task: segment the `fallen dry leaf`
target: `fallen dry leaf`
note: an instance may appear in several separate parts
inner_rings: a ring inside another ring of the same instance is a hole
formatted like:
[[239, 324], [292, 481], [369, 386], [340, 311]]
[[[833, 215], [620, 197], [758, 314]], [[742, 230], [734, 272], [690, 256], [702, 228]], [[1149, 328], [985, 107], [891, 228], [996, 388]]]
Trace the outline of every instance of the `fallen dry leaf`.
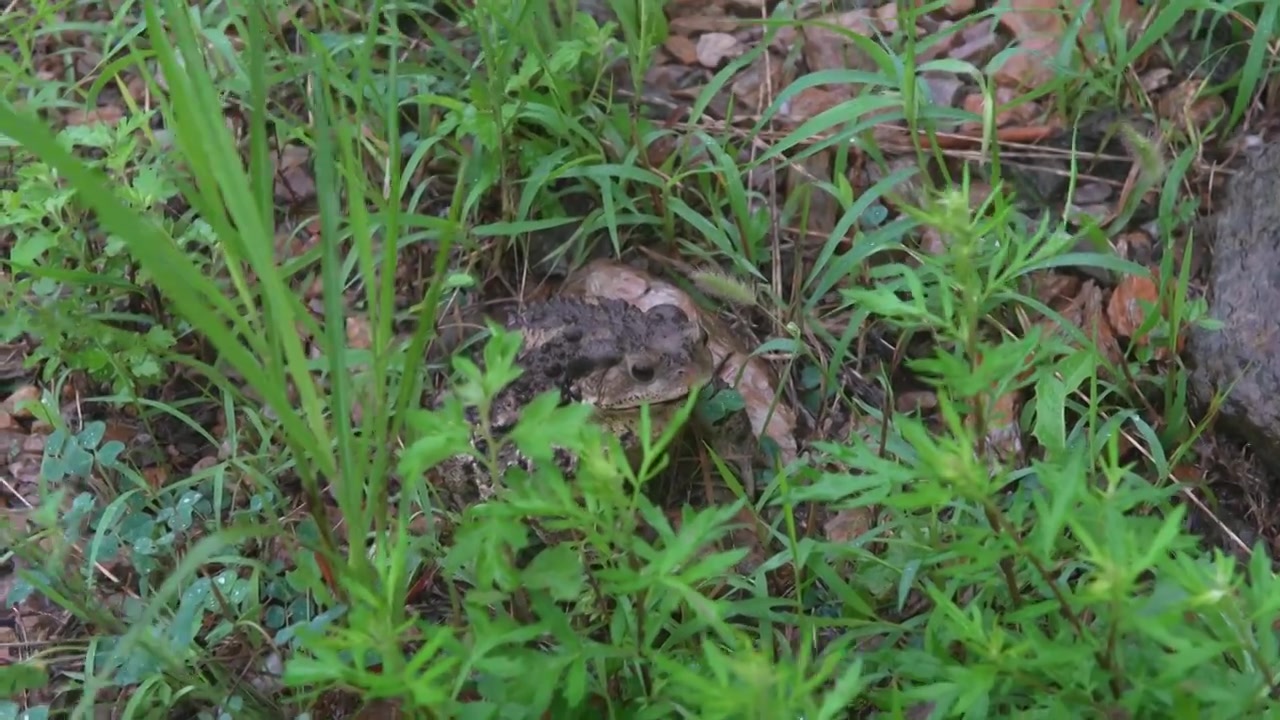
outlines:
[[829, 193], [823, 192], [812, 192], [814, 178], [827, 178], [833, 175], [835, 164], [832, 150], [827, 149], [806, 158], [798, 164], [791, 164], [786, 167], [786, 186], [791, 193], [808, 193], [809, 208], [802, 227], [803, 231], [813, 237], [828, 237], [835, 228], [842, 211], [836, 198]]
[[682, 35], [670, 35], [664, 43], [664, 48], [680, 63], [684, 65], [691, 65], [698, 61], [698, 54], [697, 45], [687, 37]]
[[845, 543], [852, 542], [868, 532], [874, 526], [875, 512], [871, 507], [858, 507], [839, 510], [824, 522], [823, 526], [824, 534], [827, 540], [837, 543]]
[[356, 316], [351, 316], [346, 319], [346, 336], [348, 348], [367, 351], [372, 345], [372, 331], [367, 318]]
[[970, 26], [961, 31], [958, 44], [951, 48], [947, 55], [951, 59], [964, 61], [979, 66], [984, 66], [999, 52], [1000, 48], [999, 38], [994, 31], [995, 21], [991, 18], [986, 18], [981, 21]]
[[32, 385], [24, 385], [11, 394], [0, 403], [0, 411], [7, 413], [18, 419], [28, 419], [32, 417], [31, 405], [40, 403], [40, 389]]
[[140, 427], [133, 421], [128, 422], [113, 418], [108, 420], [103, 435], [103, 442], [110, 442], [114, 441], [119, 442], [127, 446], [132, 444], [136, 439], [140, 431]]
[[124, 116], [124, 111], [121, 107], [107, 105], [89, 110], [77, 109], [67, 112], [63, 119], [68, 126], [103, 124], [109, 126], [115, 126]]
[[[1131, 337], [1145, 321], [1149, 308], [1159, 303], [1159, 291], [1152, 278], [1135, 275], [1127, 275], [1120, 282], [1112, 293], [1107, 309], [1108, 320], [1116, 334], [1121, 337]], [[1145, 309], [1143, 303], [1148, 304]]]
[[1055, 76], [1055, 70], [1049, 65], [1057, 49], [1058, 42], [1056, 34], [1036, 34], [1024, 37], [1014, 52], [1010, 54], [995, 73], [994, 78], [999, 85], [1019, 89], [1023, 89], [1047, 83]]
[[1201, 95], [1205, 81], [1190, 78], [1171, 90], [1163, 94], [1157, 104], [1157, 111], [1160, 116], [1166, 119], [1175, 127], [1204, 132], [1211, 123], [1227, 111], [1225, 100], [1219, 95]]
[[[1094, 281], [1088, 280], [1082, 285], [1078, 293], [1060, 312], [1063, 319], [1081, 329], [1103, 355], [1112, 363], [1119, 363], [1122, 359], [1119, 345], [1104, 311], [1101, 288]], [[1057, 332], [1059, 328], [1057, 323], [1051, 318], [1046, 318], [1040, 321], [1049, 333]]]
[[169, 476], [168, 469], [162, 464], [142, 469], [142, 475], [146, 479], [149, 486], [154, 490], [158, 490], [166, 486]]
[[926, 72], [923, 78], [929, 90], [930, 98], [934, 104], [942, 106], [954, 106], [955, 100], [959, 95], [965, 83], [956, 76], [950, 74], [931, 72]]
[[386, 700], [374, 700], [362, 708], [354, 715], [353, 720], [397, 720], [405, 715], [396, 701]]
[[[801, 31], [803, 56], [809, 71], [856, 69], [861, 70], [873, 70], [877, 64], [872, 57], [838, 31], [817, 25], [805, 25]], [[814, 21], [837, 26], [867, 37], [873, 37], [878, 30], [884, 30], [870, 11], [863, 8], [842, 13], [823, 16]], [[781, 42], [783, 33], [778, 33], [778, 38]]]
[[[1122, 279], [1113, 292], [1107, 305], [1107, 318], [1116, 335], [1133, 339], [1139, 345], [1146, 346], [1150, 341], [1146, 335], [1134, 337], [1153, 309], [1158, 312], [1160, 303], [1159, 290], [1154, 278], [1135, 275], [1128, 275]], [[1164, 359], [1169, 355], [1167, 347], [1159, 347], [1156, 353], [1157, 359]]]
[[713, 33], [703, 34], [698, 40], [696, 46], [696, 54], [698, 62], [705, 67], [713, 69], [718, 68], [723, 61], [741, 55], [745, 49], [735, 36], [725, 33]]
[[932, 226], [925, 226], [920, 233], [919, 249], [931, 256], [941, 256], [947, 251], [947, 245], [940, 230]]
[[1154, 260], [1154, 240], [1148, 232], [1140, 229], [1122, 233], [1114, 242], [1118, 256], [1142, 265], [1148, 265]]
[[811, 87], [802, 90], [798, 93], [784, 101], [780, 108], [780, 118], [793, 125], [798, 125], [825, 111], [830, 109], [849, 99], [848, 94], [827, 88]]
[[935, 392], [927, 390], [913, 390], [900, 393], [895, 399], [895, 408], [901, 413], [916, 412], [935, 409], [938, 405], [938, 400]]
[[1104, 183], [1081, 180], [1078, 184], [1072, 197], [1073, 202], [1079, 205], [1086, 205], [1102, 203], [1111, 199], [1112, 195], [1111, 187]]
[[[703, 33], [716, 32], [729, 33], [743, 26], [744, 22], [738, 18], [710, 15], [695, 15], [679, 17], [672, 16], [668, 25], [669, 33], [687, 36], [695, 36]], [[669, 14], [671, 13], [671, 3], [666, 8]]]
[[1159, 67], [1142, 74], [1140, 81], [1140, 85], [1143, 91], [1150, 94], [1160, 90], [1164, 88], [1172, 77], [1174, 73], [1173, 68], [1163, 67]]
[[771, 97], [786, 85], [786, 65], [777, 58], [766, 53], [757, 58], [749, 67], [740, 72], [731, 85], [732, 97], [744, 106], [754, 112], [767, 105]]
[[272, 155], [276, 168], [275, 196], [277, 200], [299, 202], [315, 198], [316, 186], [309, 167], [310, 153], [308, 148], [298, 145], [288, 145], [280, 152]]
[[[1060, 48], [1061, 38], [1065, 37], [1068, 20], [1074, 22], [1080, 9], [1079, 4], [1065, 10], [1059, 0], [1010, 0], [1008, 10], [999, 15], [999, 22], [1016, 38], [1016, 45], [1013, 52], [995, 74], [996, 84], [1022, 89], [1051, 81], [1057, 72], [1052, 63]], [[1091, 33], [1099, 27], [1099, 20], [1110, 12], [1111, 0], [1101, 0], [1091, 6], [1092, 10], [1085, 19], [1085, 33]], [[1136, 20], [1143, 16], [1143, 9], [1136, 0], [1117, 0], [1121, 2], [1120, 17], [1132, 31]]]
[[989, 453], [994, 453], [995, 457], [1006, 463], [1016, 462], [1021, 456], [1023, 448], [1021, 429], [1018, 418], [1023, 399], [1023, 391], [1016, 391], [1003, 394], [988, 408], [986, 415], [987, 432], [986, 445]]
[[[1018, 98], [1018, 93], [1012, 88], [1001, 86], [995, 86], [995, 121], [997, 127], [1005, 127], [1011, 125], [1028, 123], [1041, 111], [1035, 103], [1024, 103], [1014, 106], [1008, 104]], [[964, 98], [963, 105], [964, 109], [986, 118], [989, 103], [987, 95], [980, 93], [971, 93]]]
[[1039, 301], [1059, 311], [1068, 304], [1080, 289], [1081, 283], [1080, 277], [1047, 271], [1043, 271], [1035, 274], [1032, 280], [1033, 294]]

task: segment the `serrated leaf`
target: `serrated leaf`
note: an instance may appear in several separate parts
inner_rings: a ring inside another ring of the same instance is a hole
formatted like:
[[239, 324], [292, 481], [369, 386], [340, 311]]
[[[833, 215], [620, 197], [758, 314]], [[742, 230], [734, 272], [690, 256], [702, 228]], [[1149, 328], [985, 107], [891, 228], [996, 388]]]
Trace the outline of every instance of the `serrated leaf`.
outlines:
[[849, 709], [853, 704], [855, 699], [869, 683], [863, 674], [863, 664], [862, 659], [858, 658], [847, 667], [831, 689], [824, 694], [823, 703], [817, 714], [818, 720], [832, 720], [838, 717], [846, 717]]
[[161, 373], [160, 365], [152, 355], [147, 355], [132, 363], [131, 370], [135, 376], [146, 379], [158, 377]]
[[579, 453], [583, 447], [580, 439], [582, 427], [586, 424], [591, 413], [591, 408], [585, 404], [577, 403], [562, 406], [557, 391], [542, 393], [525, 406], [516, 425], [509, 434], [511, 441], [534, 462], [551, 462], [553, 455], [552, 446]]
[[397, 467], [398, 472], [404, 477], [420, 477], [428, 470], [454, 455], [467, 452], [471, 439], [471, 427], [464, 422], [454, 406], [438, 412], [422, 411], [412, 413], [409, 418], [409, 425], [421, 433], [402, 454]]
[[22, 235], [16, 241], [10, 253], [10, 260], [14, 265], [25, 266], [35, 265], [46, 252], [58, 245], [58, 237], [46, 231]]
[[527, 588], [544, 590], [560, 601], [570, 601], [580, 596], [585, 583], [585, 574], [580, 555], [572, 545], [565, 543], [549, 547], [541, 551], [521, 574], [522, 584]]

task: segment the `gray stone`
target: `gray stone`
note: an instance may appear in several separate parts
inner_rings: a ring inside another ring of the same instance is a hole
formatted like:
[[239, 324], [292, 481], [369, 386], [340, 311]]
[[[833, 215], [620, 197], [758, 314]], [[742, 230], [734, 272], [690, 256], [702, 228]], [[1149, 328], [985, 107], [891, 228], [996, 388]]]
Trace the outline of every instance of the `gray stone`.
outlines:
[[1234, 432], [1252, 446], [1258, 458], [1272, 473], [1280, 473], [1280, 145], [1268, 144], [1250, 151], [1243, 166], [1227, 185], [1224, 205], [1209, 224], [1212, 236], [1212, 263], [1209, 275], [1209, 316], [1224, 324], [1220, 330], [1194, 329], [1188, 338], [1189, 385], [1198, 401], [1207, 404], [1217, 393], [1226, 393], [1219, 421], [1223, 428]]

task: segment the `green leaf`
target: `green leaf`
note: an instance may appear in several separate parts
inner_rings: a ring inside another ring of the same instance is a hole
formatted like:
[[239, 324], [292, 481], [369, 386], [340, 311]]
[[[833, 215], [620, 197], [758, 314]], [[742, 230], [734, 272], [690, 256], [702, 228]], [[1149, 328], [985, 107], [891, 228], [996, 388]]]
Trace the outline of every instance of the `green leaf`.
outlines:
[[105, 422], [99, 421], [93, 421], [85, 424], [81, 432], [77, 434], [76, 439], [80, 447], [87, 449], [93, 449], [97, 447], [105, 435], [106, 430], [106, 426]]
[[120, 469], [119, 457], [125, 451], [125, 445], [119, 441], [113, 440], [104, 444], [95, 454], [96, 459], [102, 467], [110, 469]]
[[841, 676], [830, 690], [825, 693], [822, 705], [816, 716], [819, 720], [833, 720], [838, 717], [846, 717], [849, 709], [852, 705], [854, 700], [869, 684], [869, 679], [863, 675], [863, 660], [859, 657], [847, 666]]
[[209, 578], [199, 578], [182, 592], [179, 606], [173, 618], [170, 637], [170, 647], [173, 652], [180, 654], [190, 650], [201, 625], [207, 608], [207, 603], [212, 597], [212, 583]]
[[461, 411], [455, 399], [447, 399], [445, 409], [437, 411], [419, 411], [409, 412], [408, 425], [419, 434], [402, 454], [397, 467], [398, 472], [405, 477], [420, 477], [428, 470], [455, 455], [471, 452], [472, 427], [461, 418]]
[[738, 390], [729, 387], [721, 388], [716, 387], [713, 391], [700, 393], [695, 410], [700, 420], [709, 425], [714, 425], [736, 413], [745, 409], [745, 400]]
[[562, 543], [541, 550], [522, 573], [523, 585], [531, 589], [548, 591], [556, 600], [567, 602], [574, 600], [580, 596], [585, 586], [586, 576], [581, 556], [572, 544]]
[[560, 404], [561, 399], [558, 391], [548, 391], [540, 394], [523, 408], [516, 426], [509, 433], [510, 440], [536, 464], [552, 462], [554, 455], [554, 447], [558, 447], [576, 453], [582, 450], [582, 430], [592, 413], [592, 408], [582, 403]]
[[50, 680], [47, 666], [42, 662], [34, 660], [27, 660], [0, 666], [0, 693], [12, 697], [27, 692], [40, 689], [46, 687]]
[[68, 445], [64, 468], [67, 474], [81, 478], [86, 478], [91, 474], [94, 461], [93, 455], [78, 444]]
[[22, 235], [16, 240], [8, 260], [19, 269], [34, 265], [48, 251], [58, 246], [59, 240], [55, 235], [47, 231], [40, 231]]

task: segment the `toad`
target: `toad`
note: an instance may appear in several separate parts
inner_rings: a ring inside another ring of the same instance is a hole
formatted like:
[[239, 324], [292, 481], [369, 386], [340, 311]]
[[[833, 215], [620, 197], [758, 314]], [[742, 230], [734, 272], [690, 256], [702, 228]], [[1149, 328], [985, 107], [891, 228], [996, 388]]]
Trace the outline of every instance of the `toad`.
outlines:
[[[530, 304], [502, 324], [522, 337], [516, 360], [522, 374], [492, 398], [486, 432], [477, 406], [464, 409], [472, 428], [471, 441], [475, 453], [452, 456], [431, 472], [433, 484], [448, 510], [461, 511], [470, 505], [493, 497], [501, 486], [501, 473], [515, 466], [530, 471], [532, 463], [512, 445], [504, 443], [498, 452], [496, 472], [491, 472], [485, 462], [488, 438], [500, 438], [514, 427], [525, 405], [544, 392], [556, 392], [562, 404], [581, 402], [592, 408], [592, 419], [618, 438], [624, 450], [632, 451], [639, 447], [640, 406], [649, 404], [652, 433], [661, 433], [683, 401], [712, 378], [714, 367], [704, 328], [676, 305], [664, 304], [643, 311], [622, 300], [561, 298]], [[557, 450], [555, 463], [568, 479], [573, 477], [578, 458]], [[431, 403], [439, 407], [441, 396]]]

